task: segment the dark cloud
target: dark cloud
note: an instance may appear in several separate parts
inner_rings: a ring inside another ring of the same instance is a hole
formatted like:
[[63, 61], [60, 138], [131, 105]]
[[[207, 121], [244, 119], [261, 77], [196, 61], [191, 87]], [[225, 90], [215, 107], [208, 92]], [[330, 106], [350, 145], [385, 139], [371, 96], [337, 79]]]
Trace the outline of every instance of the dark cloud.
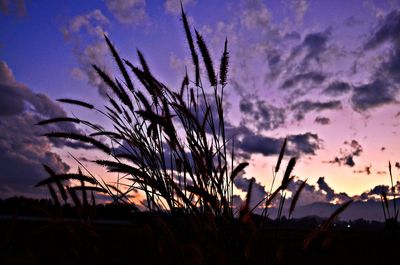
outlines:
[[314, 84], [320, 84], [326, 79], [326, 75], [320, 72], [308, 72], [304, 73], [301, 73], [289, 78], [284, 81], [281, 87], [284, 89], [290, 88], [295, 86], [300, 83], [301, 84], [311, 83]]
[[337, 193], [329, 186], [324, 177], [320, 177], [317, 182], [319, 189], [325, 192], [327, 200], [330, 202], [334, 201], [339, 204], [347, 201], [351, 199], [346, 193], [342, 192]]
[[385, 58], [375, 67], [375, 71], [373, 74], [374, 79], [368, 83], [355, 88], [351, 99], [354, 109], [358, 111], [365, 111], [369, 109], [396, 102], [396, 95], [399, 89], [400, 77], [400, 10], [394, 10], [386, 15], [378, 24], [364, 45], [364, 51], [374, 50], [386, 44], [390, 44], [382, 57]]
[[317, 134], [316, 134], [308, 132], [303, 134], [292, 135], [288, 137], [289, 143], [291, 145], [293, 145], [293, 148], [289, 147], [289, 152], [290, 152], [294, 153], [291, 155], [298, 155], [302, 154], [311, 155], [315, 155], [315, 151], [319, 149], [320, 149], [320, 140]]
[[381, 195], [383, 191], [384, 192], [387, 194], [389, 193], [389, 186], [385, 185], [378, 185], [376, 186], [370, 190], [367, 194], [370, 195]]
[[357, 111], [364, 111], [387, 104], [396, 102], [396, 96], [395, 91], [392, 86], [388, 83], [384, 81], [377, 79], [370, 83], [359, 86], [354, 87], [353, 93], [351, 97], [351, 101], [353, 108]]
[[86, 147], [76, 143], [65, 143], [62, 141], [51, 141], [41, 135], [48, 130], [61, 131], [79, 132], [77, 128], [70, 124], [60, 123], [48, 129], [34, 125], [39, 121], [48, 118], [66, 116], [65, 112], [60, 106], [49, 99], [46, 95], [34, 92], [24, 85], [17, 82], [14, 78], [11, 71], [5, 62], [0, 62], [0, 104], [2, 107], [0, 113], [1, 117], [0, 124], [0, 168], [2, 175], [0, 182], [0, 186], [4, 187], [8, 194], [0, 193], [1, 197], [14, 195], [18, 193], [38, 193], [39, 189], [33, 189], [33, 186], [41, 179], [45, 178], [46, 174], [42, 167], [41, 163], [45, 163], [58, 172], [65, 172], [69, 169], [68, 165], [63, 162], [60, 156], [52, 151], [52, 146], [63, 147], [63, 146]]
[[330, 124], [330, 119], [326, 117], [319, 117], [319, 116], [315, 118], [314, 122], [322, 125], [326, 125]]
[[400, 10], [394, 10], [386, 15], [386, 16], [377, 26], [377, 27], [364, 46], [366, 50], [378, 48], [377, 47], [388, 41], [398, 44], [400, 44]]
[[254, 154], [254, 153], [258, 153], [267, 156], [275, 155], [279, 154], [280, 148], [282, 144], [282, 143], [281, 139], [278, 139], [264, 136], [255, 134], [251, 134], [253, 135], [244, 135], [242, 139], [238, 142], [236, 146], [240, 149], [247, 153]]
[[[282, 138], [274, 138], [252, 133], [247, 133], [249, 134], [244, 135], [240, 141], [236, 145], [239, 149], [247, 153], [251, 154], [258, 153], [267, 156], [278, 155], [280, 151], [283, 140]], [[287, 153], [292, 156], [309, 155], [315, 155], [316, 150], [320, 149], [320, 140], [317, 134], [307, 132], [307, 133], [288, 136], [289, 143]]]
[[275, 51], [268, 53], [267, 58], [268, 64], [270, 68], [275, 68], [273, 67], [277, 65], [277, 64], [281, 62], [281, 56], [277, 50], [273, 50]]
[[344, 144], [345, 144], [345, 148], [340, 150], [340, 155], [335, 157], [333, 160], [327, 162], [329, 163], [341, 165], [342, 163], [347, 166], [351, 167], [355, 167], [354, 157], [356, 157], [360, 156], [363, 150], [362, 146], [360, 145], [358, 141], [354, 140], [350, 142], [345, 141]]
[[[253, 184], [252, 188], [252, 192], [251, 201], [250, 205], [254, 205], [263, 199], [267, 196], [267, 192], [265, 190], [265, 186], [260, 183], [255, 181]], [[236, 178], [235, 177], [234, 183], [237, 188], [242, 191], [246, 193], [247, 193], [249, 185], [251, 179], [248, 179], [241, 176], [240, 176]]]
[[360, 145], [358, 141], [354, 140], [353, 139], [350, 143], [350, 147], [353, 149], [352, 154], [352, 155], [356, 156], [360, 156], [360, 155], [363, 150], [362, 146]]
[[350, 91], [351, 90], [351, 86], [349, 83], [341, 81], [335, 81], [331, 83], [330, 83], [324, 91], [325, 94], [333, 96], [338, 96], [346, 93]]
[[322, 32], [317, 32], [311, 33], [306, 35], [301, 45], [299, 45], [293, 48], [291, 54], [290, 58], [294, 58], [304, 54], [302, 61], [302, 65], [306, 67], [309, 65], [310, 61], [314, 61], [318, 63], [320, 62], [324, 53], [329, 49], [328, 42], [332, 30], [328, 29]]
[[304, 119], [306, 113], [313, 111], [319, 112], [325, 110], [339, 109], [343, 108], [341, 102], [337, 100], [333, 101], [321, 102], [315, 102], [308, 100], [304, 100], [306, 101], [301, 101], [296, 103], [291, 106], [291, 110], [294, 111], [295, 119], [299, 121]]
[[253, 101], [250, 100], [246, 98], [242, 98], [239, 105], [241, 112], [246, 114], [251, 113], [254, 111], [254, 105]]
[[370, 175], [371, 173], [371, 167], [372, 167], [370, 164], [369, 166], [365, 166], [364, 168], [358, 170], [354, 170], [353, 173], [358, 173]]
[[[343, 203], [351, 198], [345, 193], [336, 193], [329, 185], [326, 181], [324, 177], [320, 177], [315, 185], [310, 184], [306, 183], [304, 188], [297, 203], [298, 207], [309, 205], [315, 203], [327, 203], [335, 201], [337, 203]], [[294, 193], [296, 192], [303, 181], [298, 179], [288, 184], [288, 190], [292, 193], [292, 197], [288, 198], [287, 206], [288, 204], [289, 206]]]
[[327, 197], [328, 201], [331, 201], [335, 196], [335, 192], [325, 181], [324, 177], [320, 177], [317, 182], [318, 185], [321, 190], [325, 192]]
[[355, 161], [354, 163], [353, 156], [351, 155], [347, 155], [349, 156], [345, 156], [343, 160], [345, 165], [352, 167], [355, 166]]
[[[21, 113], [24, 109], [24, 102], [19, 94], [19, 91], [16, 90], [9, 86], [3, 85], [5, 84], [0, 84], [0, 90], [2, 94], [2, 96], [0, 99], [0, 105], [2, 106], [0, 109], [0, 116], [6, 116], [15, 115]], [[2, 64], [0, 64], [0, 67], [2, 67]]]
[[382, 74], [384, 78], [388, 78], [396, 83], [400, 83], [400, 41], [398, 45], [389, 53], [389, 59], [388, 59], [381, 64], [380, 68], [378, 68], [378, 71], [381, 76]]
[[244, 116], [244, 122], [246, 123], [253, 124], [259, 130], [270, 130], [275, 129], [281, 126], [285, 123], [285, 110], [282, 108], [275, 107], [266, 103], [264, 100], [260, 100], [254, 101], [246, 98], [242, 98], [240, 102], [240, 109]]

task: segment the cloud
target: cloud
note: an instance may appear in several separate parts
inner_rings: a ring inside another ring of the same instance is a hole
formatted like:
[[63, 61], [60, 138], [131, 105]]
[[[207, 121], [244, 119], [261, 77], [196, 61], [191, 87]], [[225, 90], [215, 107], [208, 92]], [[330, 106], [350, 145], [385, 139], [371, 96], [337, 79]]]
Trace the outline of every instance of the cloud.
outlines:
[[354, 157], [356, 157], [360, 156], [363, 151], [361, 144], [357, 141], [353, 139], [351, 142], [344, 141], [345, 147], [345, 148], [340, 150], [340, 155], [336, 156], [333, 160], [327, 162], [329, 163], [336, 164], [336, 163], [340, 166], [342, 163], [350, 167], [354, 167], [355, 166]]
[[251, 124], [255, 126], [259, 130], [271, 130], [281, 127], [285, 122], [285, 111], [283, 108], [279, 108], [268, 104], [263, 100], [251, 100], [245, 97], [243, 97], [240, 101], [239, 107], [242, 114], [244, 114], [244, 118], [243, 122], [246, 124]]
[[326, 79], [326, 75], [322, 73], [318, 72], [306, 72], [308, 73], [297, 74], [289, 78], [284, 81], [281, 87], [284, 89], [290, 88], [295, 86], [299, 84], [303, 85], [306, 84], [321, 84]]
[[181, 10], [181, 6], [180, 4], [181, 2], [184, 8], [187, 6], [196, 4], [196, 0], [184, 0], [180, 2], [181, 1], [171, 0], [165, 0], [164, 4], [164, 8], [166, 12], [172, 14], [177, 15], [175, 14], [180, 14]]
[[315, 118], [314, 122], [318, 124], [325, 125], [331, 124], [330, 123], [330, 119], [326, 117], [321, 117], [319, 116]]
[[352, 96], [351, 97], [351, 101], [353, 109], [360, 112], [388, 104], [396, 102], [396, 96], [395, 91], [392, 86], [388, 83], [382, 80], [377, 79], [369, 83], [362, 85], [354, 87]]
[[365, 111], [370, 109], [397, 102], [396, 95], [399, 89], [400, 81], [400, 11], [398, 10], [393, 10], [381, 19], [363, 46], [364, 52], [374, 51], [378, 48], [384, 47], [384, 52], [374, 70], [373, 77], [371, 81], [355, 88], [351, 100], [354, 109], [358, 111]]
[[382, 63], [378, 69], [379, 74], [383, 76], [383, 78], [388, 78], [388, 79], [393, 81], [397, 84], [399, 84], [400, 82], [400, 42], [399, 42], [397, 47], [392, 50], [389, 54], [389, 58], [385, 61]]
[[[67, 116], [66, 112], [57, 104], [50, 99], [47, 95], [39, 93], [35, 93], [30, 89], [24, 85], [16, 81], [13, 75], [12, 71], [4, 61], [0, 61], [0, 93], [1, 91], [0, 104], [2, 107], [0, 110], [0, 115], [5, 119], [10, 119], [14, 117], [28, 113], [34, 116], [38, 120], [34, 124], [41, 120], [51, 117], [63, 117]], [[50, 130], [67, 131], [77, 133], [81, 132], [72, 124], [68, 123], [58, 123], [50, 126]], [[52, 141], [57, 146], [63, 146], [64, 144], [57, 140]]]
[[346, 93], [350, 92], [351, 88], [351, 86], [349, 83], [341, 81], [334, 81], [328, 85], [324, 91], [324, 95], [325, 94], [332, 96], [339, 96]]
[[[251, 154], [257, 153], [266, 156], [278, 155], [280, 151], [283, 140], [282, 138], [275, 138], [253, 133], [247, 133], [239, 140], [235, 143], [237, 148], [246, 153]], [[307, 155], [315, 155], [316, 150], [320, 149], [320, 140], [317, 134], [307, 132], [307, 133], [288, 136], [289, 143], [288, 145], [287, 154], [294, 156]]]
[[389, 190], [389, 186], [385, 185], [378, 185], [374, 187], [368, 192], [365, 193], [368, 195], [381, 195], [383, 191], [384, 192], [387, 194], [389, 194], [390, 188]]
[[321, 190], [325, 192], [327, 197], [328, 201], [330, 201], [335, 197], [335, 193], [333, 189], [326, 183], [324, 177], [320, 177], [317, 182], [318, 185]]
[[364, 45], [364, 51], [374, 50], [382, 46], [387, 43], [391, 44], [390, 50], [387, 55], [387, 59], [383, 61], [378, 67], [376, 71], [378, 76], [381, 76], [381, 78], [394, 80], [396, 83], [400, 83], [400, 65], [399, 61], [400, 57], [400, 10], [393, 10], [384, 17], [377, 26]]
[[278, 139], [273, 138], [260, 135], [252, 134], [254, 135], [246, 135], [236, 144], [237, 148], [238, 148], [247, 153], [252, 154], [257, 153], [261, 154], [265, 156], [277, 155], [279, 152], [282, 142]]
[[307, 11], [309, 7], [309, 1], [307, 0], [292, 0], [291, 3], [291, 7], [293, 10], [295, 14], [296, 23], [300, 23], [300, 25], [303, 21], [304, 16]]
[[320, 140], [317, 134], [308, 132], [307, 133], [288, 136], [289, 144], [288, 153], [292, 155], [296, 155], [297, 156], [301, 154], [311, 155], [315, 155], [315, 151], [321, 148], [320, 144]]
[[98, 65], [100, 67], [107, 70], [107, 64], [105, 60], [106, 56], [108, 53], [108, 48], [104, 40], [104, 35], [107, 35], [105, 28], [110, 22], [107, 17], [104, 16], [100, 10], [95, 10], [85, 14], [77, 16], [71, 19], [67, 25], [62, 28], [63, 35], [66, 41], [72, 44], [74, 54], [78, 61], [79, 67], [72, 70], [72, 73], [80, 78], [84, 75], [87, 79], [88, 84], [97, 88], [100, 95], [105, 96], [109, 89], [94, 70], [92, 64]]
[[400, 44], [400, 10], [394, 10], [386, 15], [386, 16], [377, 26], [377, 27], [368, 40], [363, 47], [367, 50], [374, 49], [388, 41], [398, 44]]
[[[252, 188], [251, 201], [250, 205], [254, 205], [263, 199], [267, 196], [267, 192], [265, 190], [265, 186], [260, 183], [255, 181], [253, 184]], [[239, 176], [235, 178], [234, 183], [237, 188], [242, 191], [246, 193], [247, 193], [249, 185], [251, 179], [245, 178], [241, 176]]]
[[322, 32], [316, 32], [307, 34], [301, 44], [293, 48], [289, 59], [293, 59], [300, 56], [302, 59], [302, 65], [307, 67], [311, 61], [316, 61], [314, 62], [320, 63], [323, 55], [329, 50], [328, 41], [331, 35], [331, 29], [328, 29]]
[[[351, 198], [345, 193], [336, 193], [329, 185], [326, 181], [324, 177], [320, 177], [317, 181], [316, 185], [311, 185], [313, 184], [306, 183], [304, 188], [300, 195], [299, 199], [297, 203], [298, 207], [300, 207], [314, 204], [315, 203], [328, 203], [332, 202], [339, 203], [343, 203]], [[296, 180], [288, 184], [288, 189], [292, 194], [292, 196], [288, 198], [286, 205], [290, 205], [292, 199], [295, 193], [303, 181], [298, 179], [294, 179]], [[296, 212], [300, 213], [302, 211], [296, 208]]]
[[0, 12], [6, 15], [15, 15], [21, 17], [26, 15], [26, 7], [25, 0], [0, 0]]
[[[32, 188], [36, 183], [47, 176], [42, 167], [41, 162], [47, 164], [57, 172], [65, 172], [69, 170], [69, 166], [63, 162], [60, 156], [51, 150], [53, 146], [61, 147], [66, 146], [77, 148], [86, 146], [73, 143], [66, 143], [59, 140], [55, 141], [51, 141], [47, 138], [40, 136], [49, 129], [34, 125], [39, 121], [51, 117], [67, 116], [65, 112], [59, 105], [55, 103], [44, 94], [36, 93], [24, 85], [15, 80], [11, 70], [5, 62], [0, 61], [0, 104], [2, 107], [0, 110], [0, 129], [2, 133], [0, 135], [0, 170], [2, 174], [0, 181], [0, 187], [5, 192], [0, 192], [1, 197], [9, 196], [17, 194], [24, 194], [29, 196], [34, 193], [40, 193], [41, 190]], [[78, 132], [77, 128], [70, 124], [60, 123], [52, 126], [50, 130], [59, 131], [65, 131]]]
[[371, 168], [372, 166], [370, 165], [368, 166], [366, 166], [361, 169], [358, 170], [354, 170], [353, 173], [359, 173], [369, 175], [371, 174]]
[[352, 167], [355, 166], [355, 163], [353, 159], [353, 155], [347, 155], [349, 156], [345, 156], [343, 160], [345, 165]]
[[148, 18], [146, 11], [146, 0], [105, 0], [106, 5], [109, 10], [119, 22], [126, 24], [135, 25], [135, 26], [144, 24]]
[[272, 15], [265, 4], [259, 0], [249, 0], [245, 1], [244, 5], [241, 9], [240, 22], [243, 27], [249, 30], [260, 29], [265, 30], [269, 28]]
[[320, 112], [326, 110], [334, 110], [343, 108], [341, 102], [337, 100], [333, 101], [321, 102], [315, 102], [307, 100], [303, 101], [301, 101], [296, 103], [291, 106], [291, 110], [294, 111], [295, 119], [299, 121], [304, 119], [305, 115], [309, 112], [313, 111]]

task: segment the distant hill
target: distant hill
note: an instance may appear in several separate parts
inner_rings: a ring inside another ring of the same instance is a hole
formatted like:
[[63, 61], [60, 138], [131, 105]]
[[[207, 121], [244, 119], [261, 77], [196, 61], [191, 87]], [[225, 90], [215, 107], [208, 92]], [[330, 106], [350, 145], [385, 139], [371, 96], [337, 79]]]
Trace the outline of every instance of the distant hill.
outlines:
[[[384, 219], [381, 201], [370, 200], [365, 202], [361, 201], [354, 201], [340, 216], [340, 220], [354, 220], [361, 219], [373, 221], [379, 221], [383, 223]], [[338, 205], [322, 202], [318, 202], [303, 206], [297, 206], [292, 217], [295, 218], [302, 218], [307, 216], [311, 216], [328, 217], [337, 209]], [[275, 218], [277, 214], [277, 209], [269, 209], [269, 215], [271, 218]], [[393, 200], [389, 200], [390, 209], [392, 210], [393, 204]], [[284, 215], [287, 215], [288, 211], [287, 206], [283, 211]], [[400, 205], [400, 199], [396, 199], [397, 205]], [[260, 209], [257, 213], [261, 213]]]

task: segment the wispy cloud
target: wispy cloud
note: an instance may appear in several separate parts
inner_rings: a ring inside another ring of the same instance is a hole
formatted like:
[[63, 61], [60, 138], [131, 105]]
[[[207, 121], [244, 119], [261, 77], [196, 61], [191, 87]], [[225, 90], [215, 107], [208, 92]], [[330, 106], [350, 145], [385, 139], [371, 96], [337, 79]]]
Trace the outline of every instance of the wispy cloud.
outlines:
[[291, 4], [291, 8], [293, 9], [295, 16], [296, 23], [298, 23], [302, 24], [303, 22], [304, 17], [306, 13], [309, 8], [309, 1], [307, 0], [292, 0], [290, 4]]
[[[81, 78], [82, 76], [86, 77], [88, 83], [92, 86], [97, 88], [100, 95], [105, 96], [109, 89], [94, 70], [91, 64], [95, 64], [102, 68], [107, 68], [107, 64], [105, 59], [108, 52], [108, 49], [104, 40], [104, 34], [108, 34], [104, 28], [110, 24], [109, 19], [98, 9], [75, 17], [70, 20], [69, 23], [62, 28], [62, 32], [66, 41], [72, 44], [73, 52], [80, 66], [72, 70], [73, 76]], [[86, 42], [87, 35], [90, 36], [90, 43]]]
[[105, 0], [106, 6], [118, 21], [124, 24], [128, 24], [138, 26], [136, 25], [141, 25], [147, 22], [148, 18], [146, 11], [146, 0]]
[[304, 100], [306, 101], [302, 101], [295, 103], [291, 106], [291, 110], [294, 111], [294, 115], [295, 119], [299, 121], [304, 119], [306, 114], [309, 112], [313, 111], [320, 112], [326, 110], [334, 110], [341, 109], [342, 105], [341, 101], [336, 100], [332, 101], [320, 102], [316, 101]]

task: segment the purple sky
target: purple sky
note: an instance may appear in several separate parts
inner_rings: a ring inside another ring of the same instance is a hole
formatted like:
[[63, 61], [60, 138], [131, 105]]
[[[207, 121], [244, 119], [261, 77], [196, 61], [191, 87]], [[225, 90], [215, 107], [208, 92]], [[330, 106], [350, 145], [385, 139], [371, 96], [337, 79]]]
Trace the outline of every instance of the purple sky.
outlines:
[[[230, 53], [229, 85], [226, 91], [226, 109], [229, 122], [239, 132], [237, 150], [239, 156], [251, 163], [237, 186], [238, 194], [250, 177], [256, 177], [260, 197], [270, 188], [272, 171], [283, 138], [289, 135], [291, 151], [300, 158], [294, 172], [301, 179], [308, 179], [309, 188], [300, 201], [303, 205], [318, 201], [327, 202], [342, 202], [353, 196], [360, 201], [374, 198], [375, 187], [381, 184], [389, 185], [388, 160], [392, 161], [396, 182], [400, 166], [398, 133], [400, 122], [400, 110], [398, 106], [398, 95], [400, 87], [400, 5], [398, 1], [329, 1], [283, 0], [277, 1], [243, 0], [232, 1], [189, 0], [183, 1], [190, 22], [204, 37], [214, 58], [219, 59], [226, 36]], [[45, 176], [41, 166], [42, 161], [61, 171], [76, 170], [77, 166], [67, 153], [70, 152], [79, 157], [97, 156], [81, 146], [50, 141], [39, 136], [45, 129], [31, 126], [42, 118], [76, 114], [99, 122], [103, 121], [77, 109], [55, 103], [54, 99], [64, 97], [82, 99], [101, 105], [107, 88], [90, 66], [93, 62], [111, 72], [118, 73], [102, 36], [107, 34], [123, 57], [137, 63], [136, 47], [144, 53], [154, 74], [170, 86], [178, 88], [186, 66], [191, 70], [190, 56], [180, 19], [179, 1], [112, 0], [98, 1], [49, 1], [0, 0], [0, 196], [40, 193], [31, 187]], [[75, 127], [64, 128], [59, 129], [81, 130]], [[98, 174], [104, 173], [94, 168]]]

